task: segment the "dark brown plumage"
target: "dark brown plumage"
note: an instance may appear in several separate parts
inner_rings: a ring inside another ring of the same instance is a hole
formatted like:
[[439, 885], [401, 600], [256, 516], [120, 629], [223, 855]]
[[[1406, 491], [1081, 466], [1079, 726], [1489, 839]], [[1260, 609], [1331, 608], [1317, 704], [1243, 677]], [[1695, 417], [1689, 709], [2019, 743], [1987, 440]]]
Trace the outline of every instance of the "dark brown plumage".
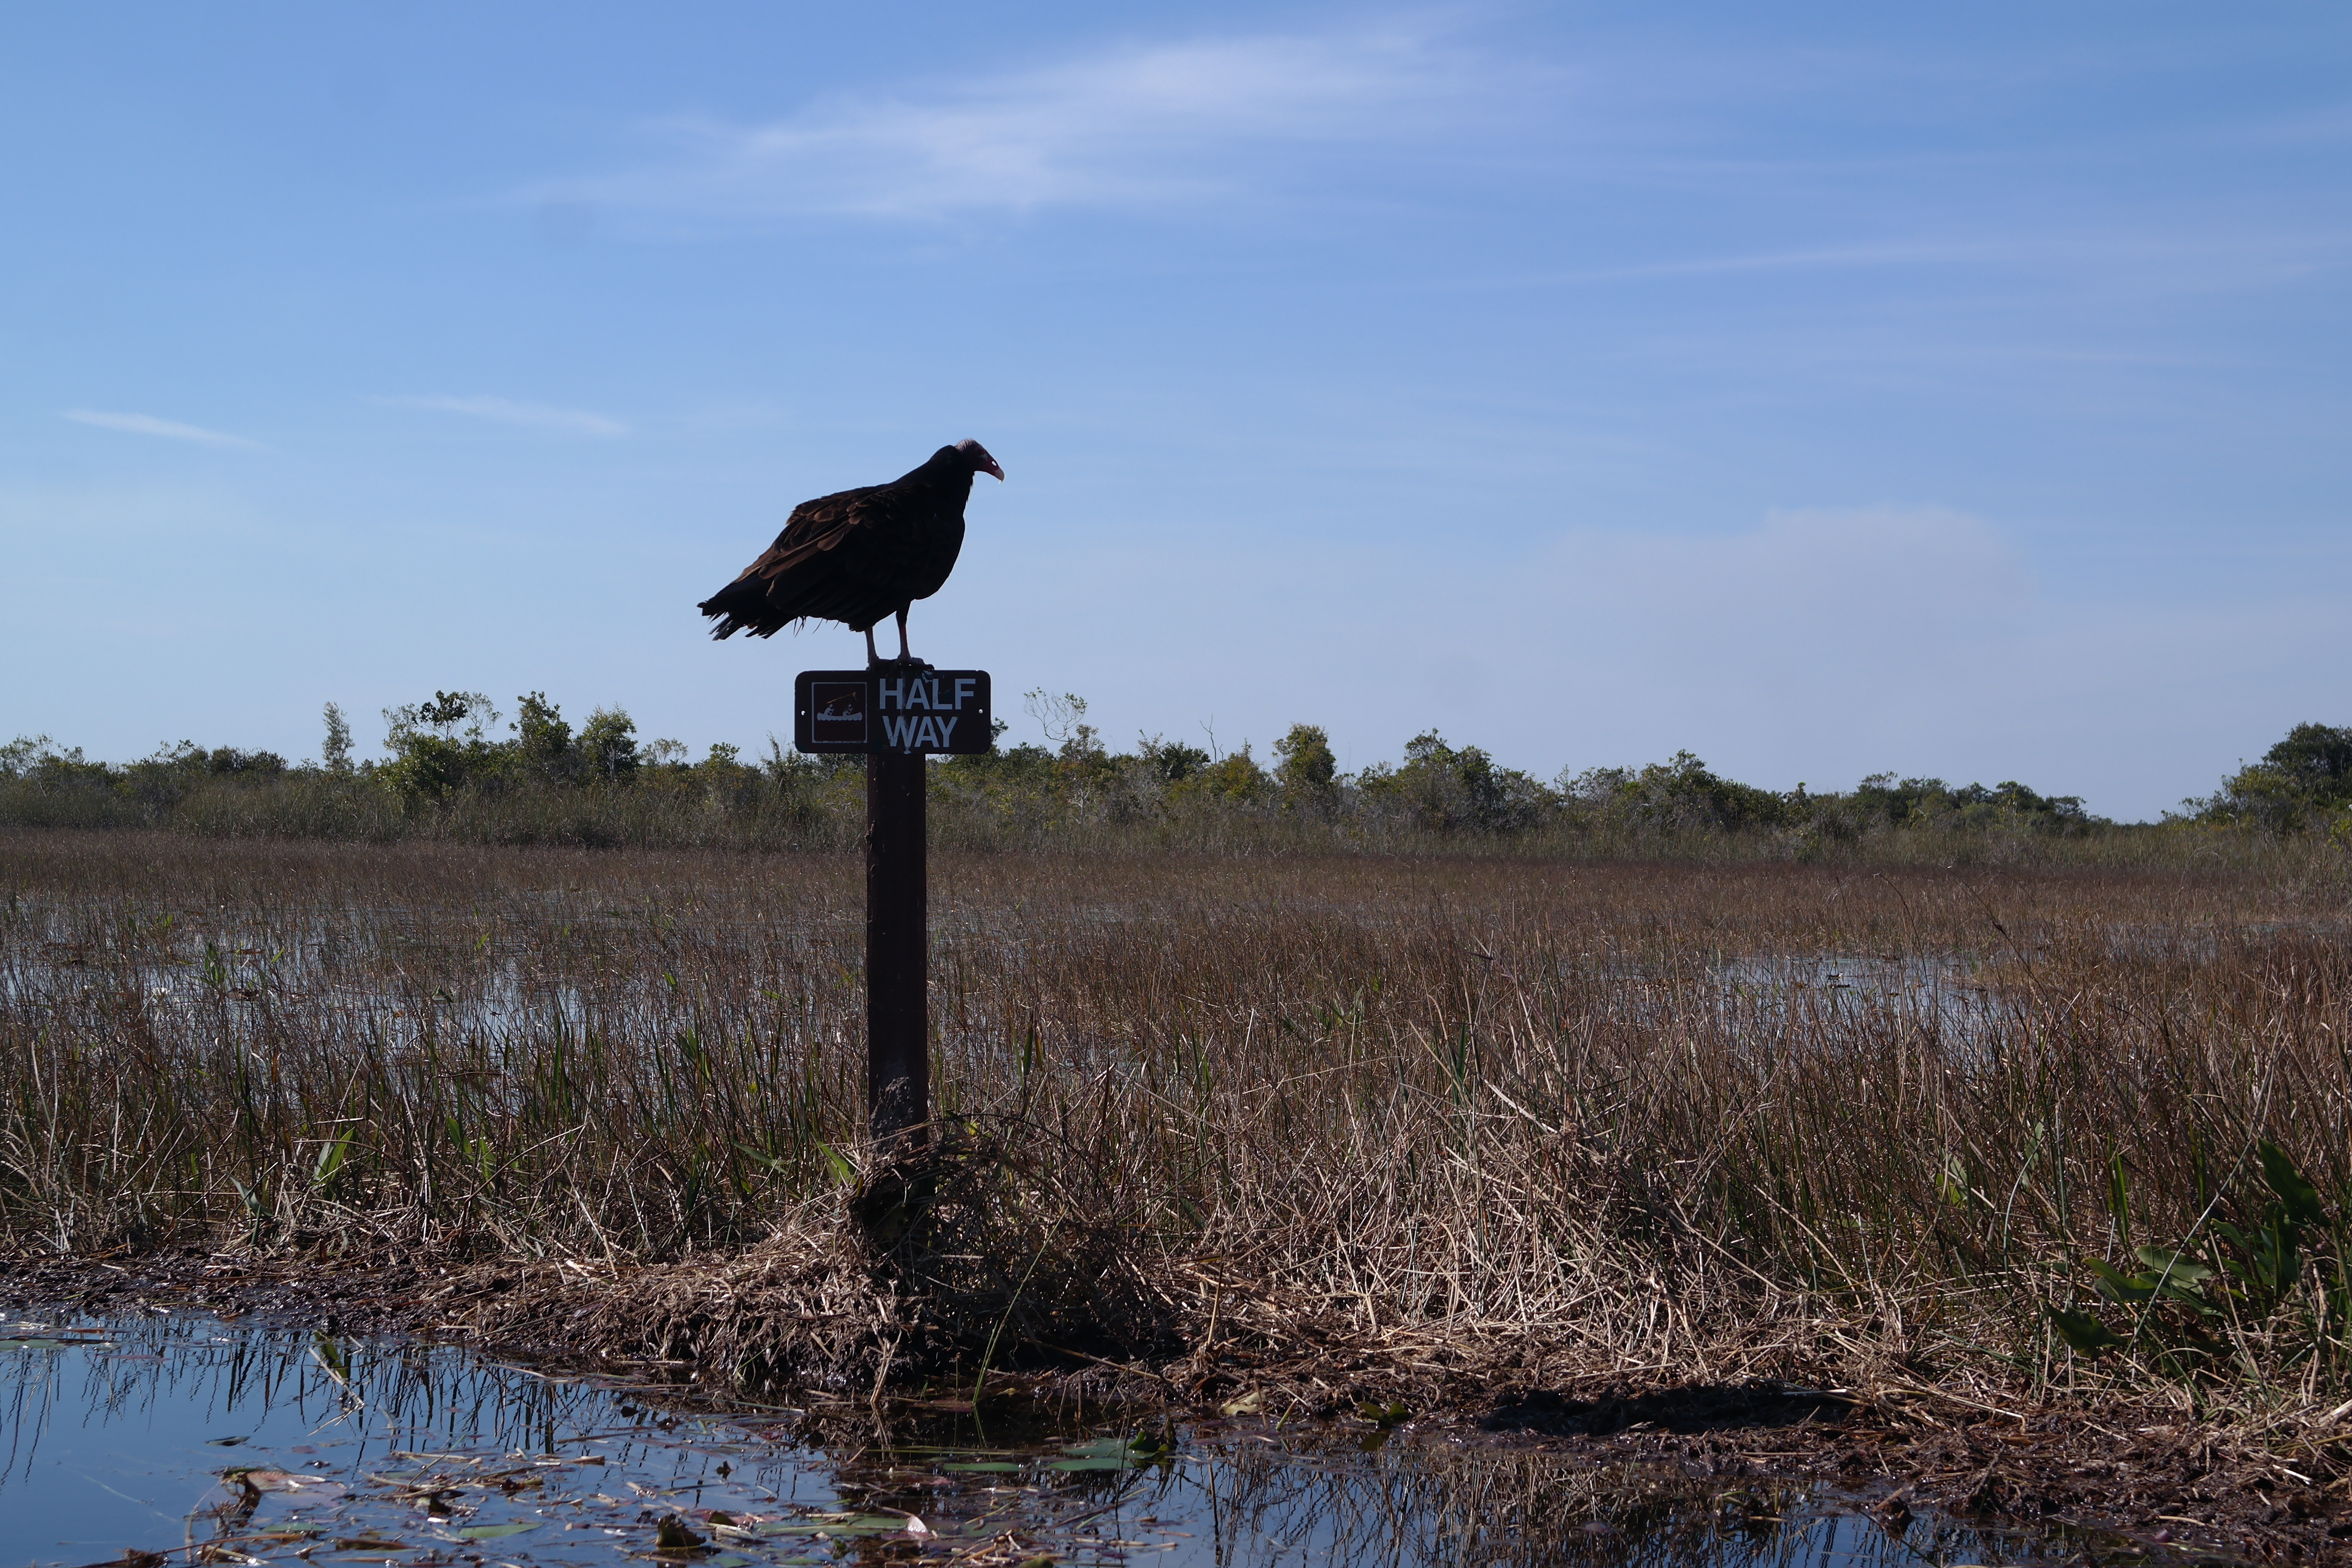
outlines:
[[698, 607], [719, 622], [712, 635], [722, 639], [743, 628], [763, 637], [803, 618], [835, 619], [866, 636], [870, 661], [880, 663], [871, 628], [895, 614], [901, 643], [900, 660], [908, 660], [906, 616], [912, 601], [929, 596], [945, 582], [958, 558], [965, 530], [963, 513], [975, 473], [985, 470], [1003, 481], [1003, 469], [979, 443], [968, 439], [939, 449], [927, 462], [891, 483], [855, 489], [804, 502], [795, 508], [774, 543], [733, 582]]

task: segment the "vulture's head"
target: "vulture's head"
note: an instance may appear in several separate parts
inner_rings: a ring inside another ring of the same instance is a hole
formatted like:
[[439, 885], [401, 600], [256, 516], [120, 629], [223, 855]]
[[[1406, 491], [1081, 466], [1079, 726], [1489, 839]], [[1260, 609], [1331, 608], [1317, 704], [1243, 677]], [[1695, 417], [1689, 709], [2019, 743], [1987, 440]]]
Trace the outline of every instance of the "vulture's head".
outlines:
[[967, 438], [957, 443], [954, 448], [975, 473], [984, 471], [992, 474], [1002, 482], [1005, 477], [1000, 466], [982, 446], [975, 440]]

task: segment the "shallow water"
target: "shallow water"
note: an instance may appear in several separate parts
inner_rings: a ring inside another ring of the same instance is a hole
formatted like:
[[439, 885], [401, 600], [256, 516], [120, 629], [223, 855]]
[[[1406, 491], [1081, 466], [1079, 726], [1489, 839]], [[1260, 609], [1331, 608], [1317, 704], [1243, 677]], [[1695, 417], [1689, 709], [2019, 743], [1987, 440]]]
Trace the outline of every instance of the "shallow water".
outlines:
[[1057, 1427], [903, 1412], [887, 1426], [867, 1411], [698, 1406], [680, 1390], [530, 1370], [447, 1347], [161, 1313], [138, 1319], [0, 1319], [0, 1564], [89, 1564], [153, 1552], [155, 1563], [351, 1562], [432, 1564], [949, 1563], [978, 1568], [1129, 1563], [1215, 1565], [1334, 1563], [1387, 1565], [1555, 1562], [1669, 1565], [1988, 1563], [2052, 1561], [2081, 1544], [1970, 1529], [1921, 1516], [1897, 1535], [1837, 1500], [1803, 1489], [1705, 1480], [1534, 1448], [1470, 1445], [1404, 1432], [1277, 1431], [1218, 1423], [1166, 1428], [1074, 1421]]
[[1713, 976], [1727, 997], [1748, 1004], [1766, 1022], [1781, 1023], [1805, 1011], [1853, 1022], [1874, 1015], [1926, 1029], [1956, 1045], [1979, 1047], [2016, 1026], [2015, 1002], [2003, 988], [1989, 982], [1979, 964], [1952, 957], [1882, 958], [1865, 955], [1767, 954], [1729, 960], [1714, 966]]

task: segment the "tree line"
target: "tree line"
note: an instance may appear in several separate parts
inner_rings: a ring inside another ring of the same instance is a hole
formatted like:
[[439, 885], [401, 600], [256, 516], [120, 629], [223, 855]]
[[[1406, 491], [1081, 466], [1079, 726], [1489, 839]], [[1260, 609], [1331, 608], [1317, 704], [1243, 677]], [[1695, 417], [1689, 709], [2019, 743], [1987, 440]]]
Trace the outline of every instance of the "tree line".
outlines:
[[2184, 800], [2180, 816], [2205, 824], [2243, 826], [2284, 833], [2317, 827], [2352, 843], [2352, 727], [2307, 722], [2295, 725], [2256, 763], [2240, 767], [2211, 796]]
[[[2076, 837], [2115, 831], [2074, 795], [2044, 795], [2014, 779], [1990, 785], [1875, 773], [1844, 792], [1774, 791], [1722, 776], [1688, 751], [1644, 766], [1594, 766], [1546, 780], [1501, 765], [1484, 749], [1426, 731], [1407, 742], [1402, 759], [1343, 773], [1323, 727], [1294, 723], [1260, 759], [1248, 742], [1232, 750], [1139, 733], [1131, 748], [1114, 749], [1089, 721], [1084, 698], [1034, 690], [1024, 701], [1045, 740], [1006, 744], [1001, 720], [991, 752], [933, 761], [934, 799], [1005, 841], [1049, 839], [1076, 828], [1281, 823], [1297, 836], [1380, 840], [1402, 836], [1497, 839], [1598, 833], [1630, 837], [1775, 837], [1799, 846], [1910, 832]], [[0, 746], [0, 823], [185, 826], [224, 822], [232, 830], [394, 837], [438, 831], [512, 840], [815, 842], [856, 814], [860, 758], [791, 752], [772, 736], [764, 757], [717, 743], [698, 761], [674, 739], [642, 740], [625, 709], [599, 706], [576, 727], [542, 691], [520, 695], [511, 720], [483, 692], [436, 690], [430, 700], [384, 710], [383, 757], [358, 761], [347, 716], [329, 702], [319, 759], [294, 763], [271, 752], [180, 742], [129, 764], [101, 763], [36, 735]], [[2318, 831], [2352, 845], [2352, 728], [2306, 723], [2166, 822], [2286, 833]], [[751, 834], [722, 831], [729, 820], [769, 826]]]

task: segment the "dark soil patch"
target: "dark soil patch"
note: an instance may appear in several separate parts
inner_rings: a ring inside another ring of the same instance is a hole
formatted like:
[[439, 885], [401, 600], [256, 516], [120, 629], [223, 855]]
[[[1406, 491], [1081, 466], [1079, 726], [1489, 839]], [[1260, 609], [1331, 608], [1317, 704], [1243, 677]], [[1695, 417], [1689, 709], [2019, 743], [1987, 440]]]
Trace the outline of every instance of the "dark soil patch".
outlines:
[[1811, 1390], [1792, 1391], [1750, 1386], [1700, 1384], [1667, 1390], [1605, 1389], [1594, 1396], [1579, 1398], [1549, 1388], [1505, 1393], [1477, 1423], [1484, 1430], [1554, 1436], [1604, 1436], [1634, 1428], [1680, 1435], [1842, 1421], [1855, 1403], [1850, 1398]]

